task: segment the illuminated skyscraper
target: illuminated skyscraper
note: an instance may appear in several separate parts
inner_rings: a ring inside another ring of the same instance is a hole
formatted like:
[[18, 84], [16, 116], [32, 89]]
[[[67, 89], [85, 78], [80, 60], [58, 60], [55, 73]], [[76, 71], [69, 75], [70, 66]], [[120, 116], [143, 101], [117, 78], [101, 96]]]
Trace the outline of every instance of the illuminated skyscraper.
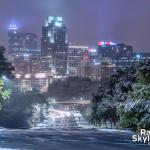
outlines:
[[68, 52], [68, 61], [67, 72], [68, 76], [78, 76], [78, 67], [83, 57], [86, 57], [88, 54], [87, 55], [88, 51], [88, 47], [86, 46], [73, 45], [69, 45]]
[[40, 50], [37, 50], [37, 35], [35, 33], [31, 33], [21, 32], [19, 31], [16, 25], [11, 25], [8, 32], [8, 58], [15, 67], [16, 74], [17, 73], [29, 73], [31, 69], [31, 59], [34, 58], [39, 58], [40, 54]]
[[119, 59], [125, 57], [129, 57], [131, 58], [133, 54], [133, 47], [128, 45], [122, 44], [117, 44], [109, 41], [105, 42], [104, 41], [100, 41], [99, 43], [98, 41], [98, 54], [102, 56], [103, 57], [108, 57], [112, 59]]
[[66, 27], [62, 18], [63, 17], [58, 17], [50, 16], [46, 19], [45, 24], [42, 28], [41, 48], [41, 56], [44, 57], [50, 56], [52, 58], [52, 62], [50, 68], [50, 70], [55, 70], [58, 75], [66, 75], [67, 71], [67, 51], [68, 47], [67, 42], [67, 38]]
[[15, 53], [18, 53], [19, 49], [19, 45], [18, 47], [19, 43], [17, 40], [17, 37], [18, 29], [16, 25], [11, 25], [8, 32], [8, 54], [11, 55]]
[[37, 35], [34, 33], [30, 33], [22, 32], [18, 31], [18, 29], [16, 25], [12, 25], [14, 26], [10, 26], [8, 34], [9, 53], [8, 51], [9, 55], [10, 55], [14, 57], [19, 56], [27, 56], [27, 54], [32, 54], [33, 52], [33, 55], [37, 53], [38, 53], [37, 50]]

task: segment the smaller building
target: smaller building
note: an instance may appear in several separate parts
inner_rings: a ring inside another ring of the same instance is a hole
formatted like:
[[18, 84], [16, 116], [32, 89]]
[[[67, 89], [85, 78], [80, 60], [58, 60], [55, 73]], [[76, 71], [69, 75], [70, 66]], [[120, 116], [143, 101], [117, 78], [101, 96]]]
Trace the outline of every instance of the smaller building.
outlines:
[[97, 54], [97, 50], [93, 48], [87, 48], [89, 49], [85, 52], [84, 52], [80, 61], [78, 64], [78, 76], [83, 77], [89, 77], [93, 79], [98, 79], [98, 81], [101, 77], [101, 64], [99, 56]]
[[68, 52], [67, 68], [67, 75], [70, 76], [77, 76], [78, 74], [78, 67], [82, 59], [83, 55], [85, 55], [87, 53], [88, 49], [88, 47], [86, 46], [73, 45], [69, 45]]
[[52, 83], [54, 77], [49, 74], [43, 73], [36, 73], [34, 74], [16, 74], [16, 78], [19, 89], [24, 92], [28, 91], [37, 90], [41, 92], [46, 92], [48, 89], [49, 84]]

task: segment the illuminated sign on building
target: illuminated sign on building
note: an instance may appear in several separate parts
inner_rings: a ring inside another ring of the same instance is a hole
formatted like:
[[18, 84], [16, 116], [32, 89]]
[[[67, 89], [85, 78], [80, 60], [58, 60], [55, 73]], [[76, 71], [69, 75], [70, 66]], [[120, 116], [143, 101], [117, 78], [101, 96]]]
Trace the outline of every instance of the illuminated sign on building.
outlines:
[[99, 41], [98, 44], [98, 46], [112, 46], [117, 44], [110, 41]]
[[96, 53], [98, 51], [95, 49], [89, 48], [88, 51], [92, 53]]

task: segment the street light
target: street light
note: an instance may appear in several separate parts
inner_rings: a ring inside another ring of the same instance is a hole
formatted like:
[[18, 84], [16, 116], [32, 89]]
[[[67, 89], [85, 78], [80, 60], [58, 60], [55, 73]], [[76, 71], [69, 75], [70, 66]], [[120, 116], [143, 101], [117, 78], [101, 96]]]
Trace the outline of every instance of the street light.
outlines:
[[3, 75], [2, 78], [4, 80], [8, 79], [6, 77], [6, 76]]
[[6, 84], [7, 80], [7, 77], [4, 75], [1, 77], [3, 81], [5, 87], [7, 87], [7, 82]]

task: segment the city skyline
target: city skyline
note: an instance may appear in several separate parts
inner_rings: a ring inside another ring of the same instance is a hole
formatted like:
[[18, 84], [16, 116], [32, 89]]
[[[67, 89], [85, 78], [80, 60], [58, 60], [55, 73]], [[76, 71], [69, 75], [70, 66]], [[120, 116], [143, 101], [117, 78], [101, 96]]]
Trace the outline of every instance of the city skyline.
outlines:
[[[123, 43], [131, 45], [134, 47], [134, 50], [139, 51], [149, 52], [150, 47], [148, 43], [150, 36], [148, 28], [150, 24], [149, 18], [150, 16], [150, 9], [148, 8], [150, 1], [146, 0], [141, 1], [139, 0], [132, 0], [132, 2], [128, 0], [113, 0], [109, 1], [99, 0], [95, 0], [91, 2], [87, 0], [79, 1], [78, 0], [74, 1], [62, 0], [64, 1], [56, 0], [58, 1], [50, 0], [46, 0], [43, 2], [32, 0], [29, 6], [29, 1], [20, 2], [19, 0], [7, 1], [9, 0], [3, 0], [0, 7], [2, 13], [0, 15], [1, 19], [3, 20], [0, 26], [0, 34], [1, 36], [0, 45], [8, 46], [7, 44], [8, 28], [10, 24], [15, 24], [22, 30], [29, 32], [35, 32], [38, 36], [38, 42], [40, 48], [41, 29], [43, 22], [47, 16], [51, 15], [58, 16], [62, 16], [67, 27], [68, 32], [68, 38], [69, 42], [76, 43], [83, 45], [93, 46], [97, 47], [97, 41], [104, 40], [109, 40], [118, 43]], [[6, 12], [4, 8], [8, 8], [10, 10], [3, 16], [3, 12]], [[16, 5], [19, 7], [16, 10]], [[105, 10], [109, 9], [109, 11]]]
[[150, 0], [0, 0], [0, 101], [0, 150], [48, 150], [52, 149], [59, 150], [121, 150], [150, 150], [150, 63], [150, 46], [149, 42], [150, 36]]

